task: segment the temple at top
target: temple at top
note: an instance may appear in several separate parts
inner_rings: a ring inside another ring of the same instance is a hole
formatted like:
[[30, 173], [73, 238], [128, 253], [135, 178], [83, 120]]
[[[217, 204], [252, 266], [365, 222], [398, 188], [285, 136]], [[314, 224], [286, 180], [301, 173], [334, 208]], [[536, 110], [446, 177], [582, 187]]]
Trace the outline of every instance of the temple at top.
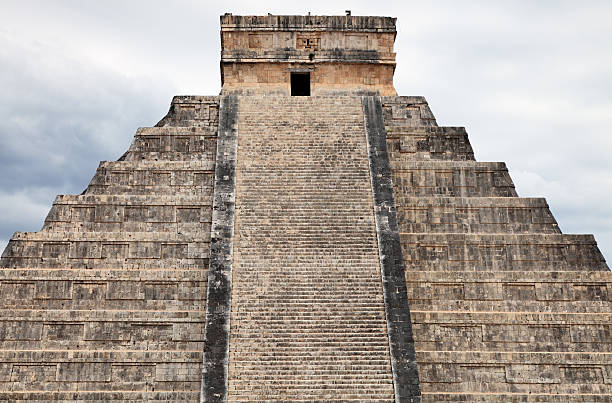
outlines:
[[388, 17], [336, 16], [237, 16], [227, 14], [221, 17], [221, 68], [222, 94], [333, 95], [379, 95], [386, 96], [397, 95], [393, 85], [393, 76], [395, 68], [395, 55], [393, 48], [396, 35], [396, 19]]
[[0, 401], [159, 401], [226, 402], [265, 401], [384, 402], [612, 402], [612, 276], [593, 236], [562, 233], [545, 199], [519, 197], [505, 163], [477, 161], [465, 128], [439, 126], [424, 96], [397, 96], [394, 86], [396, 19], [387, 17], [325, 16], [237, 16], [221, 15], [221, 95], [174, 96], [168, 114], [154, 126], [138, 128], [130, 147], [118, 161], [102, 161], [82, 194], [57, 196], [40, 232], [15, 232], [0, 259]]

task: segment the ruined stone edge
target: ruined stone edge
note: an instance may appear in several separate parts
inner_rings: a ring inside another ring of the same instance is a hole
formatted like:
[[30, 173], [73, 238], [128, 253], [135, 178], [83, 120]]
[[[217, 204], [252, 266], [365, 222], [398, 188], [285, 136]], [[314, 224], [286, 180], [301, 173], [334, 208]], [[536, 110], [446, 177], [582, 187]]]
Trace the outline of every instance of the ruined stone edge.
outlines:
[[236, 169], [238, 100], [236, 96], [224, 96], [220, 98], [219, 119], [211, 231], [210, 261], [209, 265], [205, 327], [205, 348], [203, 359], [200, 401], [209, 403], [214, 402], [225, 402], [227, 397], [228, 381], [229, 343], [231, 300], [234, 222]]
[[386, 135], [382, 112], [382, 106], [380, 97], [362, 97], [371, 181], [373, 193], [376, 226], [388, 333], [396, 403], [421, 402], [421, 395], [407, 292], [404, 263], [401, 248], [388, 152], [387, 150]]

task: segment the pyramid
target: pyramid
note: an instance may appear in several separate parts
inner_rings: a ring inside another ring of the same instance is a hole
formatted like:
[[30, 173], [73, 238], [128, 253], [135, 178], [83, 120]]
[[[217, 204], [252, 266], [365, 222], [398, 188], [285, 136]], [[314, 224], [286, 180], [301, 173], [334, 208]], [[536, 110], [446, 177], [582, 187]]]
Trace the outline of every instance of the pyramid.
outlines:
[[138, 129], [129, 150], [117, 161], [103, 161], [83, 194], [57, 196], [40, 232], [14, 234], [0, 259], [0, 298], [3, 325], [0, 329], [0, 400], [150, 400], [220, 402], [259, 401], [380, 401], [413, 402], [472, 401], [603, 402], [612, 400], [612, 276], [592, 235], [563, 235], [543, 198], [519, 198], [505, 163], [476, 161], [464, 127], [440, 127], [423, 96], [397, 96], [394, 87], [396, 19], [387, 17], [344, 16], [221, 16], [221, 94], [217, 96], [175, 96], [168, 113], [156, 126]]

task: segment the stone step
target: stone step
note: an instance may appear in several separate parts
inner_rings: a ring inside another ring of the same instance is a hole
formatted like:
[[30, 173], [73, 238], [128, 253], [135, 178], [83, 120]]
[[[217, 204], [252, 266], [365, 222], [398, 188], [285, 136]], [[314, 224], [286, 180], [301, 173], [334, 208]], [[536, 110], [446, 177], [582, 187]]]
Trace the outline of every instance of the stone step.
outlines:
[[389, 399], [393, 398], [388, 341], [376, 238], [361, 98], [319, 99], [296, 100], [292, 99], [240, 98], [238, 110], [238, 154], [236, 172], [236, 210], [230, 340], [229, 401], [237, 401], [247, 396], [256, 400], [277, 399], [288, 401], [311, 396], [316, 400], [351, 397], [364, 401], [379, 391]]
[[74, 231], [93, 232], [170, 232], [181, 233], [210, 232], [210, 226], [212, 211], [212, 194], [205, 196], [185, 196], [181, 197], [144, 195], [63, 195], [57, 196], [43, 226], [43, 231], [68, 232]]
[[565, 395], [574, 393], [581, 394], [611, 394], [609, 367], [612, 363], [612, 353], [569, 353], [489, 352], [471, 351], [459, 352], [437, 351], [417, 351], [417, 358], [419, 365], [419, 377], [423, 393], [495, 393], [550, 394]]
[[[145, 381], [136, 382], [131, 380], [130, 386], [125, 386], [133, 390], [109, 391], [98, 391], [100, 390], [88, 391], [78, 390], [79, 385], [74, 385], [77, 389], [65, 391], [40, 391], [26, 390], [0, 390], [0, 400], [15, 401], [121, 401], [198, 401], [201, 393], [197, 387], [193, 390], [186, 390], [152, 391], [148, 390], [149, 386]], [[36, 384], [33, 389], [39, 389], [44, 385]], [[44, 384], [45, 388], [50, 388], [49, 384]], [[143, 379], [147, 376], [141, 376], [140, 379]]]
[[400, 205], [404, 204], [404, 198], [419, 196], [435, 196], [433, 195], [460, 197], [517, 197], [516, 192], [505, 163], [501, 162], [447, 161], [398, 161], [390, 160], [396, 202]]
[[401, 232], [412, 233], [548, 233], [552, 234], [561, 232], [544, 198], [485, 197], [431, 197], [401, 197], [401, 204], [397, 203], [397, 210], [398, 222]]
[[155, 127], [186, 127], [209, 128], [216, 129], [219, 121], [219, 107], [220, 97], [216, 96], [175, 96], [172, 100], [170, 109], [166, 116], [157, 123]]
[[587, 402], [591, 403], [598, 402], [609, 402], [612, 398], [612, 393], [599, 394], [589, 393], [577, 393], [573, 392], [567, 393], [533, 393], [530, 391], [526, 393], [518, 393], [510, 392], [504, 393], [482, 392], [467, 392], [463, 393], [457, 392], [422, 392], [422, 403], [452, 402], [486, 402], [503, 403], [511, 401], [524, 402], [558, 402], [560, 401], [569, 403], [582, 402]]
[[386, 130], [388, 151], [390, 160], [397, 161], [420, 160], [475, 160], [473, 151], [464, 127], [415, 127], [387, 126]]
[[[26, 350], [0, 351], [0, 373], [3, 379], [11, 379], [11, 390], [0, 390], [0, 396], [11, 397], [17, 396], [21, 398], [32, 397], [48, 398], [64, 396], [70, 401], [76, 396], [114, 398], [143, 396], [150, 397], [194, 397], [193, 393], [187, 391], [197, 389], [201, 373], [202, 351], [106, 351], [102, 352], [74, 349], [69, 350]], [[77, 394], [61, 395], [69, 391]], [[117, 391], [111, 395], [104, 392]], [[152, 394], [151, 389], [155, 389], [157, 394]]]
[[[469, 303], [472, 307], [476, 303], [486, 306], [488, 304], [515, 305], [514, 309], [520, 309], [527, 304], [538, 304], [551, 311], [566, 310], [560, 306], [571, 306], [571, 303], [581, 301], [598, 309], [612, 304], [612, 272], [608, 271], [561, 272], [557, 271], [488, 272], [450, 271], [444, 272], [420, 271], [411, 273], [407, 278], [407, 293], [412, 305], [420, 301], [438, 304], [447, 301], [458, 309], [464, 304]], [[592, 304], [597, 301], [603, 304]]]
[[76, 268], [165, 268], [169, 267], [184, 268], [207, 268], [210, 240], [210, 233], [197, 234], [197, 237], [174, 233], [122, 233], [110, 232], [106, 233], [90, 232], [43, 232], [34, 233], [15, 233], [9, 242], [0, 261], [0, 266], [6, 268], [61, 268], [65, 267]]
[[[460, 299], [452, 299], [446, 295], [443, 300], [439, 301], [434, 299], [409, 299], [411, 309], [423, 311], [431, 310], [471, 312], [488, 312], [492, 311], [501, 312], [566, 312], [589, 313], [604, 313], [612, 311], [612, 301], [594, 301], [590, 300], [574, 301], [549, 301], [508, 299], [506, 300], [482, 300]], [[509, 287], [523, 290], [520, 285]], [[448, 288], [451, 289], [453, 285], [448, 284]]]
[[0, 309], [83, 310], [124, 310], [128, 311], [143, 310], [202, 310], [205, 305], [208, 273], [206, 269], [192, 270], [155, 270], [151, 269], [135, 270], [120, 270], [20, 269], [1, 269], [0, 274]]
[[610, 323], [612, 316], [611, 312], [597, 313], [500, 312], [450, 312], [420, 311], [415, 308], [411, 311], [417, 351], [516, 351], [589, 352], [608, 352], [612, 346], [612, 327]]
[[435, 118], [424, 97], [418, 96], [395, 96], [393, 97], [381, 97], [382, 110], [385, 126], [414, 126], [418, 127], [427, 126], [437, 126]]
[[214, 171], [214, 163], [206, 161], [115, 161], [113, 162], [101, 162], [90, 184], [83, 194], [104, 194], [108, 195], [117, 194], [141, 194], [172, 195], [179, 193], [202, 194], [212, 194]]
[[148, 160], [152, 161], [163, 160], [177, 161], [186, 160], [207, 160], [214, 161], [216, 156], [217, 134], [218, 127], [212, 126], [210, 127], [155, 127], [139, 128], [129, 149], [122, 158], [123, 161], [131, 161]]
[[460, 271], [507, 270], [528, 271], [538, 270], [549, 271], [586, 270], [607, 271], [608, 267], [592, 235], [536, 234], [425, 234], [401, 233], [402, 249], [407, 271]]

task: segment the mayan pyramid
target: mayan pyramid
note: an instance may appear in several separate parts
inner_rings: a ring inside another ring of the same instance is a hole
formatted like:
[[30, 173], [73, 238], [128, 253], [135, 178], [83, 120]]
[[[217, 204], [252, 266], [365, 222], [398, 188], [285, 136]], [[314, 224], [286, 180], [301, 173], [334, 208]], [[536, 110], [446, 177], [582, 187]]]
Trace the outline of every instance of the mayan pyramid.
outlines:
[[612, 400], [612, 276], [592, 235], [563, 235], [543, 198], [519, 198], [504, 162], [477, 162], [463, 127], [439, 127], [423, 96], [397, 96], [394, 86], [396, 20], [388, 17], [324, 16], [225, 16], [221, 16], [221, 94], [217, 96], [176, 96], [167, 115], [155, 127], [139, 128], [129, 149], [118, 161], [102, 162], [82, 195], [58, 195], [39, 233], [14, 233], [0, 260], [1, 325], [0, 330], [0, 400], [145, 400], [227, 402], [248, 401], [368, 401], [407, 402], [472, 401], [603, 402]]

